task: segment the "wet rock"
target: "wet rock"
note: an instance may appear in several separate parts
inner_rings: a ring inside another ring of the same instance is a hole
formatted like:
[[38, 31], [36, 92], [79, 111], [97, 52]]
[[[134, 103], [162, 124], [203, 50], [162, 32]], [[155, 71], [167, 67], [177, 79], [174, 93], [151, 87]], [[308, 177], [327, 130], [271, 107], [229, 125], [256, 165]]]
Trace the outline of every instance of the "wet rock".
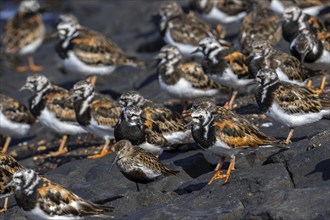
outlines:
[[299, 219], [304, 220], [317, 219], [324, 220], [329, 218], [330, 212], [329, 199], [323, 200], [326, 198], [330, 198], [330, 185], [327, 186], [318, 188], [318, 187], [303, 188], [299, 189], [295, 189], [288, 191], [274, 191], [266, 195], [265, 196], [262, 203], [248, 211], [243, 217], [242, 219], [260, 220], [267, 219], [281, 219], [294, 220]]

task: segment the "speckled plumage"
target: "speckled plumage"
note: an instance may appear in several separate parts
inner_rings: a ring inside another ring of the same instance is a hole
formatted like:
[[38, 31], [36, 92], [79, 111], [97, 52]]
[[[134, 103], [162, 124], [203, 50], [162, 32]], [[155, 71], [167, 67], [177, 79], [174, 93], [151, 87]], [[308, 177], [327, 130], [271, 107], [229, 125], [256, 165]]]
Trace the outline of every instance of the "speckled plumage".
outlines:
[[194, 0], [190, 1], [190, 8], [191, 8], [197, 12], [200, 16], [207, 20], [213, 21], [217, 21], [221, 23], [230, 23], [239, 20], [246, 15], [246, 11], [248, 4], [249, 6], [249, 1], [247, 0], [242, 1], [236, 0]]
[[[310, 90], [308, 88], [285, 82], [279, 80], [278, 76], [273, 70], [269, 69], [263, 69], [258, 72], [257, 77], [259, 84], [258, 89], [256, 95], [257, 102], [261, 111], [266, 112], [270, 110], [271, 106], [275, 103], [282, 109], [285, 114], [292, 115], [302, 115], [312, 113], [319, 113], [323, 110], [327, 110], [328, 114], [330, 114], [330, 100], [322, 98], [315, 94]], [[326, 112], [323, 113], [326, 115]], [[274, 118], [275, 120], [278, 118]], [[304, 124], [306, 123], [300, 122]]]
[[330, 66], [330, 31], [319, 31], [311, 27], [303, 27], [299, 32], [290, 45], [290, 51], [292, 55], [293, 55], [303, 62], [305, 66], [317, 70], [329, 70]]
[[325, 26], [322, 22], [318, 17], [312, 16], [303, 12], [303, 10], [298, 7], [294, 6], [293, 6], [286, 8], [283, 14], [284, 20], [282, 23], [282, 34], [284, 39], [289, 42], [292, 42], [294, 38], [295, 38], [299, 31], [300, 26], [305, 25], [303, 26], [311, 27], [317, 30], [318, 31], [322, 31], [326, 30]]
[[233, 149], [237, 149], [249, 147], [257, 147], [263, 145], [277, 144], [280, 141], [266, 135], [250, 122], [241, 116], [225, 108], [216, 105], [213, 100], [205, 98], [195, 100], [190, 111], [192, 116], [193, 123], [192, 134], [196, 142], [204, 149], [211, 147], [216, 143], [217, 139], [224, 143], [228, 146], [228, 150]]
[[159, 104], [157, 104], [149, 100], [144, 98], [142, 95], [137, 92], [133, 91], [129, 91], [122, 94], [119, 100], [120, 104], [125, 107], [135, 105], [139, 106], [143, 111], [143, 115], [146, 119], [144, 125], [153, 130], [158, 129], [165, 136], [170, 136], [174, 134], [183, 132], [188, 135], [182, 137], [182, 139], [175, 139], [171, 140], [167, 138], [169, 142], [173, 143], [178, 143], [186, 138], [189, 134], [189, 129], [185, 128], [185, 122], [182, 116], [176, 112], [172, 111], [169, 109]]
[[138, 146], [156, 155], [160, 155], [163, 151], [165, 147], [169, 146], [170, 144], [163, 135], [159, 128], [155, 124], [151, 127], [146, 126], [144, 122], [144, 117], [142, 116], [143, 112], [140, 107], [136, 106], [137, 105], [134, 105], [123, 108], [120, 119], [115, 128], [114, 133], [117, 142], [124, 139], [129, 140], [133, 144]]
[[[172, 45], [177, 46], [182, 53], [187, 56], [193, 51], [193, 47], [197, 46], [200, 40], [208, 36], [215, 36], [223, 38], [225, 34], [224, 30], [219, 26], [217, 30], [212, 31], [211, 27], [205, 22], [200, 19], [191, 12], [189, 14], [185, 14], [178, 3], [174, 2], [165, 3], [160, 6], [159, 13], [161, 17], [161, 21], [159, 25], [160, 32], [164, 39], [166, 43]], [[227, 44], [228, 42], [223, 41], [224, 44]]]
[[286, 81], [292, 83], [303, 85], [305, 85], [307, 78], [321, 74], [323, 72], [313, 71], [303, 66], [299, 60], [295, 57], [291, 55], [273, 48], [268, 41], [258, 40], [252, 43], [252, 53], [250, 57], [251, 59], [249, 66], [251, 72], [252, 72], [255, 76], [260, 69], [266, 69], [270, 68], [276, 71], [280, 80]]
[[268, 40], [274, 46], [280, 39], [282, 34], [281, 29], [280, 17], [273, 12], [269, 7], [269, 3], [266, 1], [255, 1], [251, 11], [244, 17], [240, 28], [239, 41], [244, 53], [247, 54], [252, 50], [251, 45], [255, 40], [259, 39]]
[[10, 184], [11, 186], [15, 187], [14, 193], [17, 204], [27, 216], [33, 219], [79, 219], [87, 216], [104, 217], [112, 217], [108, 215], [113, 209], [113, 207], [95, 204], [81, 198], [62, 186], [58, 185], [43, 177], [40, 177], [34, 170], [24, 169], [13, 174], [13, 179]]
[[6, 188], [5, 187], [11, 180], [12, 179], [12, 175], [19, 170], [23, 169], [22, 165], [21, 165], [12, 157], [8, 155], [4, 154], [3, 155], [0, 151], [0, 193], [4, 195], [9, 193], [13, 191], [13, 189], [12, 187]]
[[221, 87], [215, 82], [209, 79], [209, 78], [204, 72], [200, 64], [195, 61], [191, 59], [184, 59], [178, 48], [170, 45], [167, 45], [162, 48], [157, 57], [159, 60], [158, 68], [157, 69], [159, 82], [161, 87], [172, 95], [179, 98], [184, 99], [191, 99], [203, 96], [211, 96], [216, 95]]
[[113, 149], [117, 154], [117, 159], [116, 163], [118, 167], [125, 177], [134, 182], [139, 183], [147, 183], [152, 181], [159, 176], [164, 175], [166, 176], [171, 175], [175, 175], [179, 173], [179, 171], [169, 169], [164, 165], [161, 162], [157, 157], [150, 153], [149, 153], [142, 149], [133, 145], [127, 140], [122, 140], [113, 145]]
[[25, 55], [22, 49], [36, 41], [39, 40], [43, 41], [46, 31], [41, 17], [38, 12], [40, 5], [34, 0], [36, 6], [33, 5], [32, 8], [21, 7], [24, 3], [26, 5], [27, 0], [22, 2], [17, 14], [13, 17], [8, 20], [5, 26], [4, 34], [3, 39], [4, 50], [5, 54], [12, 55]]
[[57, 26], [57, 28], [59, 35], [59, 40], [56, 46], [56, 51], [63, 61], [64, 66], [68, 71], [75, 72], [87, 75], [98, 75], [111, 74], [117, 66], [126, 65], [138, 67], [144, 66], [143, 62], [133, 57], [128, 56], [118, 45], [100, 33], [80, 25], [76, 19], [70, 18], [70, 16], [64, 16]]

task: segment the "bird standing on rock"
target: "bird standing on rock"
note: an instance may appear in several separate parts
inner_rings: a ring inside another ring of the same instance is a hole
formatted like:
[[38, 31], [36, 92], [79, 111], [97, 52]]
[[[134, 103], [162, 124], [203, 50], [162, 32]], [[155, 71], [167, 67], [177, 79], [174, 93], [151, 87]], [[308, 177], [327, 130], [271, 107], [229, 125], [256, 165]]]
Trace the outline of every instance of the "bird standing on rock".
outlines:
[[126, 55], [120, 47], [102, 34], [80, 25], [77, 19], [71, 16], [64, 16], [57, 26], [58, 36], [59, 34], [59, 40], [56, 46], [56, 50], [61, 59], [62, 59], [65, 70], [75, 73], [83, 74], [88, 76], [87, 80], [93, 85], [95, 85], [97, 75], [105, 75], [110, 74], [115, 70], [117, 66], [123, 66], [143, 67], [144, 63], [136, 58]]
[[135, 105], [123, 108], [119, 121], [115, 127], [114, 134], [117, 141], [125, 139], [130, 141], [133, 144], [142, 148], [148, 152], [158, 156], [162, 153], [165, 148], [171, 145], [166, 139], [160, 130], [157, 126], [148, 127], [143, 122], [144, 118], [142, 115], [143, 112], [141, 108]]
[[173, 96], [180, 98], [182, 102], [183, 110], [186, 110], [186, 106], [188, 101], [199, 97], [212, 96], [216, 95], [219, 91], [221, 87], [220, 85], [210, 79], [205, 73], [202, 68], [200, 64], [195, 61], [191, 59], [184, 59], [178, 48], [170, 45], [167, 45], [162, 48], [157, 56], [159, 60], [157, 69], [158, 75], [158, 80], [161, 87], [163, 89], [169, 93]]
[[161, 21], [159, 25], [160, 32], [165, 42], [170, 45], [176, 46], [184, 56], [191, 56], [191, 54], [195, 49], [201, 39], [210, 36], [217, 36], [222, 43], [228, 46], [231, 44], [225, 40], [220, 40], [220, 38], [223, 39], [225, 35], [225, 32], [219, 24], [215, 30], [214, 30], [205, 22], [197, 17], [194, 13], [185, 14], [182, 9], [179, 3], [175, 2], [166, 2], [161, 5], [159, 9], [159, 14], [161, 18]]
[[225, 107], [231, 109], [234, 101], [238, 93], [238, 90], [246, 92], [252, 91], [255, 86], [255, 76], [248, 71], [248, 60], [247, 56], [238, 51], [230, 49], [223, 48], [217, 39], [208, 37], [201, 40], [197, 49], [196, 48], [196, 52], [203, 52], [202, 66], [205, 73], [214, 81], [232, 89], [232, 93], [230, 99], [226, 102]]
[[4, 145], [2, 149], [2, 154], [6, 153], [10, 143], [12, 137], [23, 137], [28, 134], [32, 126], [35, 122], [35, 118], [28, 109], [28, 108], [16, 100], [10, 97], [0, 93], [0, 134], [6, 136], [6, 140]]
[[112, 150], [117, 153], [116, 161], [115, 162], [122, 173], [125, 177], [132, 181], [136, 183], [137, 189], [139, 191], [138, 183], [143, 183], [143, 184], [151, 182], [161, 175], [169, 176], [170, 175], [177, 175], [180, 171], [172, 170], [163, 165], [157, 157], [152, 154], [147, 152], [141, 148], [132, 145], [130, 141], [126, 140], [121, 140], [112, 146]]
[[36, 74], [27, 77], [26, 84], [19, 90], [30, 90], [36, 93], [29, 101], [29, 107], [31, 112], [38, 120], [41, 124], [55, 132], [63, 135], [58, 151], [50, 154], [47, 156], [56, 156], [64, 154], [68, 151], [66, 144], [68, 139], [68, 135], [76, 135], [86, 133], [86, 131], [77, 123], [73, 103], [73, 101], [68, 99], [69, 97], [69, 92], [65, 89], [55, 85], [53, 85], [44, 75]]
[[[251, 59], [249, 65], [249, 69], [255, 76], [260, 69], [273, 69], [277, 74], [280, 80], [296, 84], [302, 86], [307, 84], [307, 87], [311, 87], [311, 81], [308, 82], [309, 78], [320, 75], [324, 75], [324, 71], [318, 71], [307, 68], [295, 57], [282, 51], [275, 49], [268, 41], [262, 40], [255, 40], [252, 45], [252, 51], [250, 55]], [[324, 85], [325, 81], [323, 81], [319, 89], [313, 89], [316, 94], [323, 92]]]
[[211, 22], [214, 21], [226, 24], [232, 23], [241, 20], [246, 14], [246, 10], [249, 4], [248, 0], [242, 0], [244, 1], [236, 0], [190, 0], [190, 8], [194, 10], [204, 19]]
[[[202, 149], [210, 151], [218, 155], [222, 155], [222, 157], [216, 168], [216, 172], [208, 184], [210, 184], [217, 179], [223, 179], [227, 182], [231, 173], [235, 166], [235, 154], [241, 150], [248, 147], [257, 148], [261, 146], [268, 146], [281, 143], [279, 141], [272, 137], [266, 135], [248, 121], [239, 115], [215, 104], [212, 100], [205, 98], [195, 100], [191, 109], [186, 112], [191, 114], [191, 122], [187, 126], [192, 125], [191, 132], [195, 141]], [[230, 164], [226, 174], [222, 174], [222, 168], [225, 158], [224, 154], [230, 156]]]
[[134, 106], [140, 107], [143, 111], [143, 115], [145, 119], [144, 125], [151, 130], [155, 129], [159, 130], [166, 139], [166, 140], [172, 144], [177, 144], [182, 142], [186, 140], [190, 135], [190, 130], [185, 127], [185, 121], [183, 117], [178, 113], [169, 109], [164, 106], [160, 104], [155, 103], [143, 97], [142, 95], [135, 91], [129, 91], [122, 94], [119, 99], [119, 102], [123, 107]]
[[5, 187], [14, 187], [14, 193], [17, 205], [21, 208], [28, 218], [33, 219], [44, 219], [48, 220], [63, 219], [69, 220], [82, 219], [85, 217], [94, 217], [113, 218], [108, 214], [113, 211], [113, 207], [96, 204], [81, 198], [62, 186], [58, 185], [43, 177], [41, 177], [34, 171], [30, 169], [23, 169], [14, 173], [11, 182]]
[[43, 67], [35, 65], [32, 54], [39, 48], [43, 41], [45, 37], [46, 32], [44, 24], [39, 13], [41, 10], [40, 4], [35, 0], [25, 0], [21, 2], [18, 11], [18, 13], [7, 21], [4, 32], [3, 39], [4, 53], [7, 55], [12, 56], [12, 55], [20, 57], [21, 56], [28, 56], [28, 66], [17, 66], [15, 70], [19, 72], [28, 71], [41, 71]]
[[14, 188], [10, 187], [6, 187], [10, 182], [14, 173], [24, 168], [12, 157], [11, 156], [0, 153], [0, 193], [3, 197], [4, 196], [8, 195], [5, 199], [4, 205], [2, 209], [0, 209], [0, 213], [2, 212], [6, 212], [8, 207], [8, 201], [9, 194], [11, 194], [14, 190]]
[[317, 95], [307, 88], [294, 84], [286, 82], [280, 80], [275, 71], [271, 69], [262, 69], [258, 71], [257, 76], [258, 86], [256, 94], [256, 99], [260, 110], [265, 113], [273, 119], [289, 127], [290, 131], [284, 143], [289, 144], [295, 127], [304, 125], [319, 121], [326, 116], [330, 116], [330, 100], [321, 98]]
[[104, 139], [105, 143], [103, 148], [101, 152], [97, 155], [89, 156], [89, 158], [99, 158], [104, 156], [108, 153], [110, 141], [114, 139], [114, 128], [118, 121], [120, 116], [121, 108], [117, 102], [104, 95], [95, 92], [92, 85], [85, 81], [79, 81], [74, 85], [69, 99], [73, 99], [74, 104], [74, 108], [77, 121], [85, 130], [95, 135]]

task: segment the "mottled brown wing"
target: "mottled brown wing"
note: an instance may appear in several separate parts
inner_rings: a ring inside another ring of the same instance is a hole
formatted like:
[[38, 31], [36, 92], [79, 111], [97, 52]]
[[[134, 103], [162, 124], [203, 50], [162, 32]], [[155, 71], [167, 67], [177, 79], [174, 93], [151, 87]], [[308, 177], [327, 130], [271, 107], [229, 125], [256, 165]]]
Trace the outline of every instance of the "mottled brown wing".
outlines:
[[110, 126], [114, 127], [117, 123], [119, 119], [121, 111], [121, 107], [119, 107], [117, 103], [108, 101], [109, 100], [95, 100], [91, 105], [91, 113], [93, 118], [97, 121], [99, 125], [106, 126]]
[[0, 153], [0, 194], [5, 194], [10, 192], [14, 189], [10, 188], [9, 188], [4, 191], [4, 186], [5, 186], [11, 181], [12, 177], [13, 174], [17, 171], [23, 168], [13, 157]]
[[154, 155], [152, 153], [148, 152], [143, 149], [139, 147], [135, 147], [134, 145], [134, 151], [131, 157], [132, 160], [136, 162], [134, 163], [140, 163], [144, 165], [145, 167], [156, 170], [160, 171], [162, 167], [163, 166], [158, 158]]
[[246, 6], [247, 0], [243, 1], [231, 0], [215, 0], [217, 8], [218, 8], [222, 11], [229, 15], [237, 15], [237, 14], [246, 10]]
[[236, 52], [231, 53], [224, 57], [230, 65], [234, 73], [234, 74], [238, 75], [239, 78], [249, 78], [250, 76], [250, 74], [248, 70], [248, 60], [247, 56], [242, 53], [236, 51]]
[[[38, 188], [38, 201], [42, 210], [48, 214], [52, 216], [56, 215], [61, 216], [69, 215], [72, 216], [79, 217], [91, 215], [103, 215], [107, 212], [112, 210], [112, 207], [108, 207], [91, 203], [82, 199], [67, 189], [59, 185], [53, 183], [45, 178], [41, 178], [42, 186]], [[72, 202], [76, 202], [73, 205]]]
[[183, 119], [178, 113], [174, 112], [173, 112], [165, 107], [159, 107], [161, 106], [156, 107], [148, 106], [143, 109], [143, 112], [145, 119], [146, 117], [145, 126], [153, 130], [166, 133], [166, 132], [170, 132], [184, 130], [185, 123]]
[[16, 100], [8, 96], [1, 94], [0, 95], [0, 109], [2, 109], [2, 112], [9, 120], [17, 122], [23, 122], [29, 124], [33, 124], [35, 121], [35, 119], [28, 109], [28, 108]]
[[169, 145], [169, 143], [162, 134], [154, 131], [150, 129], [146, 129], [145, 131], [146, 137], [147, 142], [155, 145], [164, 147]]
[[261, 145], [265, 145], [279, 143], [275, 138], [267, 136], [256, 127], [247, 120], [239, 115], [232, 112], [226, 109], [222, 108], [218, 108], [213, 126], [217, 127], [216, 133], [218, 138], [234, 148], [239, 148], [249, 146], [253, 147], [257, 147]]
[[275, 52], [273, 56], [269, 57], [266, 61], [267, 65], [269, 65], [271, 69], [276, 69], [279, 67], [281, 68], [283, 72], [287, 75], [290, 80], [295, 80], [303, 82], [304, 81], [309, 77], [303, 66], [297, 58], [288, 54], [284, 52], [278, 51]]
[[208, 78], [208, 77], [203, 70], [203, 68], [197, 63], [193, 61], [189, 61], [187, 62], [183, 62], [178, 65], [176, 69], [177, 69], [178, 73], [187, 80], [187, 81], [191, 83], [194, 88], [203, 89], [220, 89], [220, 85], [213, 81]]
[[41, 178], [42, 184], [38, 189], [39, 196], [38, 201], [40, 205], [40, 208], [45, 212], [50, 215], [59, 215], [71, 214], [75, 215], [75, 216], [79, 214], [78, 210], [74, 207], [73, 207], [69, 204], [74, 201], [78, 202], [82, 200], [77, 196], [68, 190], [61, 186], [53, 183], [47, 179], [45, 178]]
[[296, 5], [300, 8], [302, 9], [315, 6], [321, 6], [325, 4], [326, 0], [323, 2], [322, 1], [322, 0], [294, 0], [295, 5]]
[[274, 99], [280, 106], [284, 111], [290, 114], [309, 113], [315, 113], [319, 112], [322, 108], [321, 102], [319, 97], [311, 91], [305, 87], [303, 87], [292, 84], [282, 82], [282, 83], [274, 92]]
[[209, 36], [209, 32], [211, 31], [211, 28], [204, 22], [199, 19], [194, 15], [182, 15], [182, 16], [172, 19], [174, 20], [169, 21], [169, 26], [171, 26], [171, 35], [174, 41], [186, 44], [196, 45], [197, 46], [200, 41], [204, 38]]
[[240, 43], [244, 49], [243, 52], [246, 54], [251, 51], [251, 45], [254, 40], [258, 39], [262, 39], [267, 40], [274, 46], [280, 39], [282, 35], [281, 29], [281, 25], [279, 16], [277, 15], [267, 7], [257, 7], [251, 11], [248, 15], [244, 17], [240, 30], [240, 36], [239, 34]]
[[66, 90], [62, 88], [55, 86], [53, 86], [51, 91], [44, 96], [43, 98], [45, 99], [47, 108], [51, 111], [55, 113], [55, 115], [59, 120], [64, 121], [72, 122], [76, 122], [76, 118], [74, 109], [72, 99], [69, 99], [69, 92]]
[[100, 33], [89, 30], [87, 28], [79, 29], [79, 36], [72, 40], [74, 53], [80, 60], [87, 64], [92, 65], [104, 65], [125, 64], [127, 58], [123, 51], [118, 47], [118, 45], [113, 42]]
[[3, 38], [4, 52], [7, 54], [14, 54], [32, 42], [45, 35], [45, 28], [42, 21], [40, 16], [38, 15], [29, 16], [25, 16], [21, 14], [16, 14], [13, 18], [8, 20], [5, 26], [4, 34]]

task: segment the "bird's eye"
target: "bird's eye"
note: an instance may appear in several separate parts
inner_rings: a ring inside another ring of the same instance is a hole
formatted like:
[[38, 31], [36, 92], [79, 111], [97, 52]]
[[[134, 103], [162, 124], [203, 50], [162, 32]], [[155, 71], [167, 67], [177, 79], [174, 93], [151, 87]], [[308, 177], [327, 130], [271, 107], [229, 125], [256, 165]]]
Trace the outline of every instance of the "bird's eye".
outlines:
[[201, 115], [197, 118], [202, 119], [204, 117]]

